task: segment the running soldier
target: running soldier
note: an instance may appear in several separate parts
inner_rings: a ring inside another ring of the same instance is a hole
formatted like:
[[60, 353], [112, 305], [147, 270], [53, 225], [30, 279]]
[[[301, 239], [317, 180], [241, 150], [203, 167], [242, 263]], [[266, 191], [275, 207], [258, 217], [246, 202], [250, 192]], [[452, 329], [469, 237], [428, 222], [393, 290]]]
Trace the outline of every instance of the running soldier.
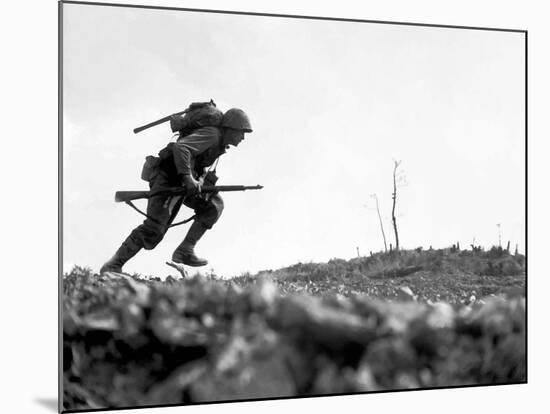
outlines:
[[[215, 184], [217, 177], [211, 172], [207, 171], [230, 146], [236, 147], [243, 141], [245, 133], [252, 132], [250, 121], [245, 112], [237, 108], [233, 108], [220, 115], [221, 121], [218, 126], [201, 126], [191, 131], [181, 128], [179, 138], [159, 152], [159, 157], [148, 157], [150, 165], [146, 163], [147, 177], [141, 177], [149, 181], [150, 190], [183, 185], [186, 189], [186, 196], [154, 196], [148, 200], [147, 217], [142, 224], [133, 230], [110, 260], [101, 267], [100, 272], [122, 272], [123, 265], [143, 248], [150, 251], [161, 241], [175, 218], [182, 204], [194, 210], [195, 214], [194, 219], [182, 243], [177, 247], [172, 256], [173, 262], [190, 266], [203, 266], [208, 263], [206, 259], [197, 257], [194, 250], [197, 243], [202, 237], [218, 220], [224, 208], [223, 200], [218, 193], [205, 195], [200, 193], [200, 184]], [[173, 130], [177, 129], [178, 118], [172, 117], [171, 122]]]

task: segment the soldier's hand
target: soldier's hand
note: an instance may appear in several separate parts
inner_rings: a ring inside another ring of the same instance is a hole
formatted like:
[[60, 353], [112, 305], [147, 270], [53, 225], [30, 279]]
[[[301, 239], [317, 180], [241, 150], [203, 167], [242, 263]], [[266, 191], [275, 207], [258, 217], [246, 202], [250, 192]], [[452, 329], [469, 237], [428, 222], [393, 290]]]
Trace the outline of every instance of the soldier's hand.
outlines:
[[182, 184], [186, 189], [189, 194], [200, 193], [201, 189], [201, 184], [190, 175], [184, 175], [182, 180]]

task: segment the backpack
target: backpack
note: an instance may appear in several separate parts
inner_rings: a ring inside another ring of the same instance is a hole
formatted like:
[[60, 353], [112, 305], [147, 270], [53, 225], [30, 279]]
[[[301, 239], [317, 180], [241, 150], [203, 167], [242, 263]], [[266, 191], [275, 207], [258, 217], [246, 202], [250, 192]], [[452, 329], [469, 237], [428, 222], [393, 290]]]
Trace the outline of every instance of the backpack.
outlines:
[[207, 126], [218, 126], [222, 124], [223, 112], [217, 108], [213, 100], [208, 101], [210, 102], [194, 102], [185, 110], [183, 116], [178, 115], [170, 117], [170, 124], [172, 132], [179, 132], [180, 136], [184, 136], [188, 135], [196, 129]]

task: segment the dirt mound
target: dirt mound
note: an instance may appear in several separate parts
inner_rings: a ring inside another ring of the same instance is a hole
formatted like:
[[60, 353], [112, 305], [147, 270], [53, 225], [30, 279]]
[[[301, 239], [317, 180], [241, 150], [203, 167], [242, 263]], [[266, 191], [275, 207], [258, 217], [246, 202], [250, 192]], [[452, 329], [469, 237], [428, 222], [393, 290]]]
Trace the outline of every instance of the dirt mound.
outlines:
[[525, 335], [525, 302], [523, 298], [494, 297], [473, 306], [453, 306], [447, 303], [390, 302], [358, 295], [347, 298], [335, 295], [319, 298], [303, 294], [282, 295], [276, 285], [267, 280], [242, 288], [230, 282], [213, 281], [198, 277], [187, 280], [150, 281], [132, 277], [102, 277], [76, 267], [64, 280], [63, 315], [64, 409], [107, 408], [293, 396], [345, 393], [425, 387], [522, 382], [526, 380]]

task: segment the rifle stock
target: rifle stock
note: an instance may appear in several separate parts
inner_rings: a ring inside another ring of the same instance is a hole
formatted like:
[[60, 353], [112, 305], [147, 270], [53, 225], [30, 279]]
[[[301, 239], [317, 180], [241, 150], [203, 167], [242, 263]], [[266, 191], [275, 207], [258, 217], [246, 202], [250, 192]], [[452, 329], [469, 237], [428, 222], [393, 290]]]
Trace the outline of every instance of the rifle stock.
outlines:
[[147, 198], [149, 198], [149, 191], [117, 191], [115, 194], [115, 202], [123, 202], [130, 201], [138, 199]]
[[[168, 187], [152, 191], [119, 191], [115, 193], [115, 202], [126, 202], [138, 199], [147, 199], [156, 196], [185, 196], [187, 192], [184, 187]], [[233, 191], [240, 191], [261, 189], [264, 187], [260, 185], [253, 186], [235, 185], [224, 185], [220, 186], [202, 186], [200, 193], [226, 192]]]

